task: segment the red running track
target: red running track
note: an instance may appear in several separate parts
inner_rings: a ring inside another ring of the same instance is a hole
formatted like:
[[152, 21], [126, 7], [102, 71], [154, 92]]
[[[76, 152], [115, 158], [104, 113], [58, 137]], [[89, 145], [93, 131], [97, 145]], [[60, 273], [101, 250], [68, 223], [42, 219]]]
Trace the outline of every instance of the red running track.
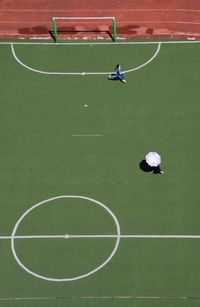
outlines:
[[[118, 37], [127, 38], [182, 38], [193, 37], [200, 40], [200, 0], [47, 0], [0, 0], [0, 38], [27, 38], [40, 37], [51, 38], [50, 32], [52, 31], [52, 16], [80, 17], [90, 17], [113, 16], [117, 18], [117, 27]], [[112, 31], [111, 23], [102, 20], [97, 22], [86, 22], [80, 21], [59, 23], [58, 27], [64, 36], [71, 37], [86, 37], [90, 38], [99, 36], [108, 37], [107, 33]]]

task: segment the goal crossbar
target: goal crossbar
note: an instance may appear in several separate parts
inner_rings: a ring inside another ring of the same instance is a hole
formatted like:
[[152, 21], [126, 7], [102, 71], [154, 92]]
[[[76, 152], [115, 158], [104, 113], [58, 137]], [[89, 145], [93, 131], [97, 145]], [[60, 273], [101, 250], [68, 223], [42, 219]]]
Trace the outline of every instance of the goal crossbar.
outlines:
[[53, 28], [55, 37], [56, 44], [58, 41], [58, 34], [57, 25], [56, 21], [59, 20], [112, 20], [113, 30], [113, 41], [116, 42], [117, 38], [116, 22], [116, 18], [114, 17], [106, 17], [102, 16], [104, 17], [52, 17]]

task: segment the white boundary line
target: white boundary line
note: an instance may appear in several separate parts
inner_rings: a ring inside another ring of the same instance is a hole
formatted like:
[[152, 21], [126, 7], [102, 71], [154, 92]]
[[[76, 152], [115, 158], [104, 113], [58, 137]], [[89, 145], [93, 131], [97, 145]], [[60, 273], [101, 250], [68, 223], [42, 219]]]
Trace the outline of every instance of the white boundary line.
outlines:
[[[90, 75], [108, 75], [114, 73], [112, 72], [49, 72], [45, 71], [37, 70], [23, 63], [17, 56], [15, 52], [14, 45], [15, 44], [11, 44], [11, 48], [12, 54], [15, 59], [19, 64], [27, 69], [37, 73], [51, 75], [77, 75], [81, 76]], [[152, 57], [149, 60], [142, 64], [137, 67], [127, 70], [124, 71], [124, 73], [129, 73], [140, 69], [148, 64], [155, 59], [159, 52], [161, 47], [161, 43], [158, 43], [157, 49], [156, 50]]]
[[[196, 44], [200, 43], [200, 40], [192, 40], [192, 41], [188, 39], [189, 40], [175, 40], [159, 41], [148, 41], [150, 40], [142, 41], [124, 41], [110, 42], [110, 39], [108, 42], [102, 41], [104, 42], [98, 42], [89, 40], [89, 42], [80, 42], [80, 41], [56, 43], [52, 42], [32, 42], [34, 41], [26, 42], [21, 41], [5, 42], [1, 42], [0, 40], [0, 45], [47, 45], [56, 46], [54, 47], [61, 45], [92, 45], [119, 45], [143, 45], [160, 44], [158, 43], [165, 44]], [[191, 35], [189, 36], [192, 36], [192, 32]]]

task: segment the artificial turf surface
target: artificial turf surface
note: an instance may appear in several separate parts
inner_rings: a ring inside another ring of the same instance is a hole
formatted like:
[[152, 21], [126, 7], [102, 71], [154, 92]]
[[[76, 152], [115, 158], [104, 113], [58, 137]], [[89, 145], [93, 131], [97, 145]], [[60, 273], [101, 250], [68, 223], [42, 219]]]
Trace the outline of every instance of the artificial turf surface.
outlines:
[[[121, 229], [121, 234], [199, 234], [200, 195], [199, 184], [200, 121], [199, 62], [198, 57], [200, 48], [199, 44], [162, 44], [160, 52], [154, 60], [144, 67], [126, 75], [127, 84], [107, 80], [107, 75], [74, 76], [41, 74], [29, 70], [19, 65], [12, 55], [10, 45], [0, 45], [1, 55], [1, 75], [0, 132], [1, 144], [0, 167], [0, 195], [1, 225], [0, 236], [10, 236], [15, 224], [22, 214], [35, 204], [46, 199], [60, 195], [83, 195], [105, 204], [117, 216]], [[0, 240], [1, 283], [0, 306], [96, 306], [157, 306], [198, 306], [200, 274], [199, 257], [200, 252], [199, 239], [134, 239], [122, 238], [117, 253], [106, 266], [94, 274], [76, 281], [60, 282], [46, 281], [30, 275], [19, 266], [12, 255], [9, 240]], [[144, 45], [109, 45], [77, 46], [20, 45], [14, 46], [16, 54], [23, 63], [37, 70], [67, 72], [110, 72], [118, 61], [125, 70], [140, 66], [151, 58], [157, 48], [157, 44]], [[116, 239], [34, 239], [16, 240], [15, 245], [20, 260], [31, 270], [39, 274], [56, 278], [66, 278], [83, 274], [101, 264], [112, 251]], [[117, 233], [113, 221], [104, 209], [85, 200], [59, 199], [33, 210], [19, 225], [17, 235], [58, 234], [102, 234]], [[139, 163], [150, 150], [161, 153], [164, 176], [147, 174], [141, 171]]]

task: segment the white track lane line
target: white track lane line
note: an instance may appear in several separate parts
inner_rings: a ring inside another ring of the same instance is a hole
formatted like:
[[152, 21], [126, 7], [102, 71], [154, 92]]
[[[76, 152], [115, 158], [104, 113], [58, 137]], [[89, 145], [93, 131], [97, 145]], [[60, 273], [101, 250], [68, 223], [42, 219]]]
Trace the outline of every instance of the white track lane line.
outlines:
[[[115, 12], [123, 12], [146, 11], [164, 11], [164, 12], [168, 11], [177, 12], [175, 11], [194, 12], [200, 12], [200, 10], [198, 9], [189, 9], [173, 8], [175, 9], [167, 8], [143, 8], [125, 9], [114, 9], [110, 8], [112, 9], [104, 9], [103, 11], [106, 12], [110, 12], [108, 11]], [[71, 12], [95, 12], [99, 11], [102, 12], [102, 10], [102, 9], [83, 9], [73, 10], [68, 9], [64, 10], [58, 9], [51, 10], [53, 9], [47, 9], [41, 10], [33, 9], [27, 10], [29, 9], [0, 9], [0, 11], [16, 12], [41, 12], [39, 13], [48, 12]]]

